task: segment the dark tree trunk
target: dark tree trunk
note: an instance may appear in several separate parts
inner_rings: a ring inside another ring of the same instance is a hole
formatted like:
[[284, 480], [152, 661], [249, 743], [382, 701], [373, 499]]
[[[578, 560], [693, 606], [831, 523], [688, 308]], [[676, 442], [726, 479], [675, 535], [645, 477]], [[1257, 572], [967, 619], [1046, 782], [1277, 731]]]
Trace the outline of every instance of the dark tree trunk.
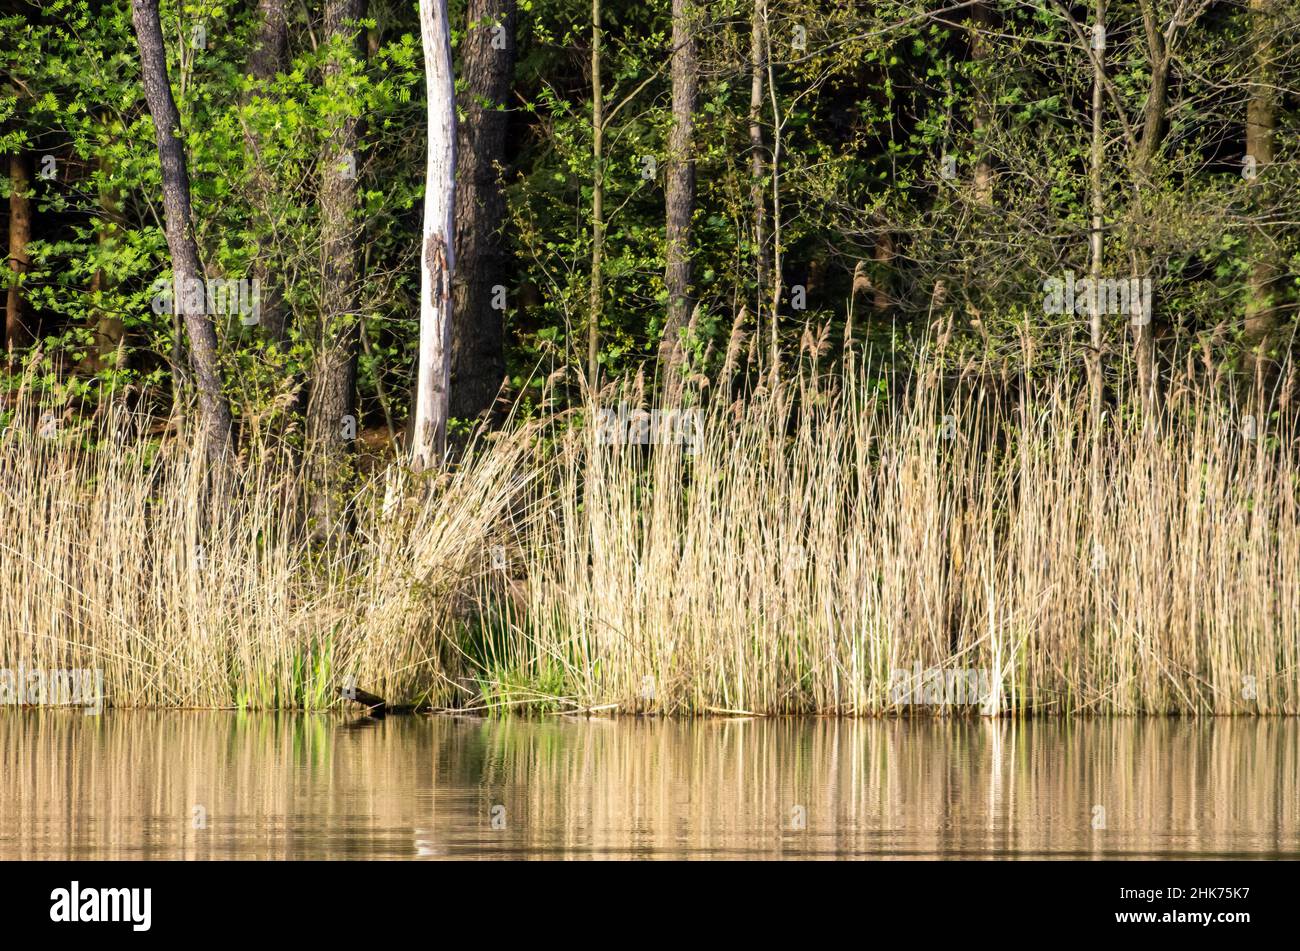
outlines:
[[751, 83], [748, 125], [750, 144], [750, 201], [753, 218], [755, 258], [755, 277], [757, 288], [755, 312], [757, 326], [761, 328], [769, 281], [767, 262], [766, 187], [766, 174], [765, 147], [761, 121], [764, 102], [764, 75], [766, 68], [764, 33], [764, 12], [761, 0], [755, 0], [751, 20], [750, 76]]
[[258, 29], [253, 50], [249, 59], [249, 70], [254, 79], [263, 82], [273, 79], [285, 62], [288, 41], [287, 22], [283, 0], [258, 0]]
[[[256, 84], [258, 94], [264, 94], [266, 87], [283, 67], [287, 54], [288, 32], [283, 0], [258, 0], [258, 28], [249, 62], [249, 72]], [[283, 289], [277, 285], [277, 277], [271, 266], [270, 253], [266, 244], [261, 244], [254, 259], [253, 276], [259, 286], [260, 316], [259, 323], [270, 340], [283, 343], [287, 330], [287, 317], [283, 303]], [[273, 177], [262, 163], [260, 143], [255, 132], [250, 129], [245, 136], [249, 157], [254, 164], [253, 181], [255, 202], [269, 202], [274, 191]], [[254, 212], [258, 234], [264, 238], [272, 226], [269, 216], [263, 207]]]
[[[1158, 21], [1156, 5], [1152, 0], [1140, 0], [1150, 73], [1146, 102], [1143, 110], [1142, 131], [1134, 163], [1138, 191], [1137, 200], [1140, 204], [1149, 193], [1153, 193], [1155, 166], [1165, 133], [1171, 55]], [[1131, 323], [1135, 349], [1140, 400], [1144, 413], [1149, 415], [1155, 410], [1157, 381], [1152, 313], [1142, 313], [1137, 321]], [[1135, 280], [1150, 280], [1152, 267], [1148, 254], [1141, 246], [1136, 227], [1145, 215], [1139, 203], [1139, 215], [1130, 217], [1131, 277]]]
[[[1092, 288], [1097, 288], [1101, 279], [1104, 256], [1105, 197], [1103, 190], [1103, 174], [1105, 151], [1103, 92], [1106, 64], [1105, 47], [1092, 52], [1091, 62], [1093, 73], [1091, 119], [1091, 140], [1089, 166], [1089, 184], [1091, 217], [1090, 232], [1089, 276]], [[1090, 312], [1088, 362], [1090, 386], [1090, 399], [1094, 440], [1100, 431], [1103, 390], [1102, 325], [1100, 308], [1094, 304]], [[1107, 0], [1094, 0], [1093, 26], [1105, 26], [1106, 20]], [[1095, 498], [1101, 498], [1099, 478], [1094, 466], [1093, 479]], [[1099, 297], [1094, 293], [1094, 302]]]
[[[123, 223], [121, 191], [114, 182], [115, 169], [109, 142], [108, 124], [101, 115], [100, 121], [104, 144], [99, 151], [98, 164], [103, 183], [99, 195], [101, 219], [97, 228], [97, 244], [101, 255], [107, 256], [117, 244]], [[87, 368], [97, 372], [113, 366], [121, 368], [122, 364], [117, 362], [125, 339], [125, 324], [118, 315], [94, 305], [91, 312], [93, 323], [93, 341], [86, 362]], [[91, 294], [92, 298], [112, 290], [109, 276], [100, 267], [92, 277]]]
[[[331, 477], [350, 448], [356, 431], [355, 386], [358, 335], [360, 222], [357, 215], [358, 117], [345, 115], [337, 119], [321, 155], [320, 172], [322, 280], [321, 309], [307, 409], [307, 441], [317, 495], [318, 532], [327, 532], [336, 519], [337, 507], [332, 503]], [[327, 0], [325, 11], [325, 41], [344, 36], [347, 46], [358, 58], [364, 55], [361, 32], [356, 22], [365, 15], [365, 0]], [[336, 86], [345, 72], [344, 64], [334, 59], [324, 66], [325, 89]]]
[[695, 203], [694, 120], [698, 88], [697, 35], [700, 25], [699, 9], [693, 0], [672, 0], [672, 47], [671, 88], [673, 121], [669, 145], [666, 191], [666, 253], [665, 284], [667, 292], [667, 313], [659, 356], [665, 373], [671, 376], [677, 372], [684, 358], [682, 334], [690, 318], [692, 303], [690, 294], [691, 262], [690, 250], [691, 226]]
[[[986, 142], [992, 123], [992, 107], [988, 88], [989, 78], [981, 73], [976, 81], [976, 102], [973, 120], [974, 144], [977, 156], [973, 176], [973, 192], [976, 203], [982, 207], [990, 207], [993, 200], [993, 163]], [[982, 32], [991, 31], [996, 25], [996, 15], [985, 3], [978, 3], [970, 9], [970, 58], [983, 68], [990, 55], [988, 38]]]
[[[1252, 181], [1252, 209], [1258, 216], [1267, 205], [1266, 196], [1275, 156], [1275, 132], [1277, 124], [1276, 27], [1273, 0], [1249, 0], [1254, 67], [1246, 115], [1246, 154], [1254, 160], [1256, 177]], [[1244, 327], [1247, 350], [1244, 367], [1252, 383], [1265, 387], [1270, 385], [1276, 366], [1274, 351], [1278, 314], [1276, 305], [1281, 274], [1273, 238], [1257, 222], [1248, 244], [1250, 260], [1247, 276]]]
[[893, 283], [891, 277], [896, 255], [894, 239], [890, 231], [882, 230], [876, 238], [874, 252], [875, 261], [879, 264], [878, 275], [879, 280], [875, 284], [873, 290], [873, 309], [880, 315], [884, 315], [890, 310], [892, 303], [890, 289]]
[[132, 0], [132, 19], [141, 54], [142, 76], [146, 99], [154, 124], [161, 165], [166, 237], [172, 261], [174, 286], [183, 292], [173, 294], [173, 307], [183, 315], [190, 342], [191, 361], [200, 394], [200, 430], [208, 456], [214, 463], [223, 465], [233, 437], [230, 406], [222, 390], [217, 357], [217, 339], [214, 326], [202, 307], [195, 307], [183, 290], [204, 277], [193, 229], [189, 179], [184, 152], [179, 137], [180, 120], [169, 82], [157, 0]]
[[604, 93], [602, 79], [602, 0], [592, 0], [592, 40], [591, 63], [592, 103], [592, 246], [587, 339], [587, 384], [592, 394], [599, 393], [599, 325], [603, 304], [604, 198]]
[[504, 109], [513, 83], [517, 0], [468, 0], [467, 31], [460, 47], [466, 88], [459, 104], [465, 121], [458, 123], [456, 200], [455, 205], [455, 252], [457, 264], [453, 286], [453, 328], [451, 360], [450, 415], [464, 418], [475, 417], [492, 407], [505, 375], [503, 314], [495, 287], [504, 287], [506, 257], [500, 231], [505, 209], [498, 170], [504, 161], [508, 114]]
[[[11, 191], [9, 203], [8, 265], [16, 282], [30, 268], [30, 257], [28, 250], [32, 230], [31, 187], [31, 168], [25, 155], [15, 154], [10, 157], [9, 172]], [[25, 311], [25, 303], [20, 285], [15, 283], [9, 287], [7, 295], [5, 329], [5, 344], [9, 353], [28, 345], [32, 338]]]

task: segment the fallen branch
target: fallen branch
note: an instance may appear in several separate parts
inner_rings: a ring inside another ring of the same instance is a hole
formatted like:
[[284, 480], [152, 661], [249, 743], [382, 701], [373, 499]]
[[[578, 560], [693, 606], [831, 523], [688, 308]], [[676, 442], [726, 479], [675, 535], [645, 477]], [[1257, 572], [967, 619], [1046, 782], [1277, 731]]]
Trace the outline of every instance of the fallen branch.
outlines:
[[342, 699], [352, 701], [367, 707], [367, 714], [372, 716], [381, 717], [385, 716], [387, 711], [387, 703], [383, 698], [358, 688], [349, 686], [341, 688], [340, 695]]

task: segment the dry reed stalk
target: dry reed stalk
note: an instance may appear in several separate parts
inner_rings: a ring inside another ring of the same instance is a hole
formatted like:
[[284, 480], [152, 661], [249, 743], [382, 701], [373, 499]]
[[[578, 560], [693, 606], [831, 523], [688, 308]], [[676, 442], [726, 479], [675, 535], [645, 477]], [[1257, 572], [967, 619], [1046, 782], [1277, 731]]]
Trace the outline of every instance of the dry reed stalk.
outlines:
[[[123, 706], [325, 707], [350, 679], [396, 703], [515, 709], [784, 713], [1300, 713], [1300, 530], [1292, 418], [1254, 421], [1217, 387], [1188, 375], [1156, 421], [1112, 411], [1095, 423], [1079, 383], [1062, 370], [1028, 378], [945, 380], [934, 372], [886, 387], [851, 367], [841, 379], [810, 371], [744, 398], [698, 402], [703, 427], [690, 444], [606, 445], [600, 428], [567, 416], [510, 428], [471, 447], [452, 470], [419, 479], [391, 465], [361, 479], [347, 503], [352, 529], [312, 545], [302, 482], [285, 460], [254, 460], [234, 483], [210, 486], [202, 457], [130, 437], [97, 450], [83, 448], [84, 433], [44, 435], [16, 422], [0, 438], [0, 668], [102, 668], [110, 701]], [[988, 678], [987, 696], [899, 697], [899, 672], [931, 669]], [[650, 408], [643, 386], [606, 387], [600, 407]], [[24, 406], [15, 419], [37, 420], [36, 407]], [[679, 399], [703, 400], [689, 385]]]

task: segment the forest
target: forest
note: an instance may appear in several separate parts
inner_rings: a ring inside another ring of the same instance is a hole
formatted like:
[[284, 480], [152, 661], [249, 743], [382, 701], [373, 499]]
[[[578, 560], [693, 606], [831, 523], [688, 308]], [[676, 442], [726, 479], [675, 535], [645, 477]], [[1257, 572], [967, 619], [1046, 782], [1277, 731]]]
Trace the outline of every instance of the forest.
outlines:
[[[1292, 0], [648, 0], [42, 0], [0, 0], [0, 233], [7, 235], [0, 475], [0, 661], [5, 667], [101, 669], [111, 705], [318, 709], [370, 695], [413, 709], [528, 712], [897, 714], [917, 697], [941, 713], [1300, 713], [1300, 519], [1295, 338], [1300, 266], [1300, 4]], [[979, 697], [926, 696], [922, 671], [968, 671]]]

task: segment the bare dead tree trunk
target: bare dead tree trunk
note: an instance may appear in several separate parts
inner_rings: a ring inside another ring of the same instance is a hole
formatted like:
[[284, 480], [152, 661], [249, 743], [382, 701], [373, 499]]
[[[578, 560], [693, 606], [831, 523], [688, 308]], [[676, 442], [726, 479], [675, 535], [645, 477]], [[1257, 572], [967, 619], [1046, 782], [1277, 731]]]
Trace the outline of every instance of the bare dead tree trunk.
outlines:
[[599, 384], [599, 322], [603, 304], [603, 261], [604, 227], [603, 201], [604, 187], [604, 152], [603, 139], [604, 127], [603, 90], [601, 74], [601, 0], [592, 0], [592, 36], [591, 73], [593, 113], [592, 120], [593, 142], [592, 259], [591, 268], [588, 328], [587, 383], [593, 393], [598, 392]]
[[141, 54], [142, 77], [146, 99], [153, 120], [161, 165], [165, 228], [174, 278], [173, 307], [184, 319], [189, 338], [191, 362], [199, 392], [200, 432], [208, 456], [214, 465], [225, 466], [232, 441], [232, 420], [229, 404], [222, 390], [217, 357], [217, 340], [214, 325], [197, 301], [185, 290], [204, 279], [193, 228], [189, 178], [183, 149], [178, 134], [181, 120], [170, 88], [157, 0], [132, 0], [132, 19]]
[[[283, 0], [258, 0], [258, 29], [254, 40], [255, 46], [249, 58], [249, 72], [262, 92], [284, 66], [287, 56], [288, 32]], [[260, 244], [253, 262], [253, 276], [259, 287], [259, 323], [270, 340], [284, 342], [287, 332], [287, 315], [284, 308], [282, 288], [277, 285], [268, 247]], [[273, 177], [262, 161], [260, 144], [255, 129], [246, 131], [246, 146], [254, 164], [253, 182], [255, 201], [269, 202], [274, 190]], [[274, 226], [266, 211], [254, 211], [259, 234], [267, 232]]]
[[412, 452], [413, 467], [420, 471], [441, 464], [445, 446], [449, 401], [452, 300], [451, 289], [454, 272], [454, 226], [456, 143], [455, 98], [447, 4], [447, 0], [420, 0], [420, 22], [425, 64], [428, 120], [428, 152], [421, 262], [421, 310], [419, 358]]
[[466, 86], [461, 105], [464, 121], [458, 124], [457, 181], [455, 212], [457, 268], [453, 285], [454, 314], [451, 359], [450, 415], [457, 417], [475, 417], [492, 407], [505, 375], [503, 316], [496, 287], [504, 289], [505, 255], [500, 233], [506, 204], [498, 178], [504, 160], [508, 117], [504, 107], [512, 85], [516, 52], [515, 43], [517, 0], [468, 0], [467, 32], [461, 45], [462, 71]]
[[32, 234], [31, 169], [28, 159], [22, 153], [14, 153], [10, 158], [8, 170], [10, 181], [8, 245], [8, 265], [14, 282], [8, 288], [6, 305], [5, 342], [11, 361], [15, 350], [25, 347], [32, 341], [32, 334], [27, 322], [22, 288], [18, 282], [30, 268], [30, 255], [28, 249]]
[[693, 304], [690, 291], [691, 269], [691, 223], [695, 206], [695, 157], [694, 130], [698, 85], [697, 33], [700, 28], [700, 10], [692, 0], [672, 0], [672, 45], [671, 88], [673, 121], [669, 144], [666, 193], [666, 254], [665, 285], [667, 292], [667, 315], [659, 351], [660, 363], [667, 377], [675, 376], [684, 360], [682, 334], [689, 321]]
[[[321, 252], [321, 313], [316, 333], [314, 366], [309, 386], [306, 424], [307, 446], [313, 477], [319, 532], [336, 522], [337, 506], [331, 502], [330, 479], [350, 448], [356, 431], [355, 384], [358, 340], [360, 231], [356, 177], [359, 118], [351, 114], [338, 117], [324, 146], [320, 160]], [[365, 15], [365, 0], [327, 0], [325, 11], [325, 40], [340, 41], [357, 59], [364, 56], [358, 21]], [[322, 69], [325, 89], [340, 88], [348, 66], [331, 56]]]

